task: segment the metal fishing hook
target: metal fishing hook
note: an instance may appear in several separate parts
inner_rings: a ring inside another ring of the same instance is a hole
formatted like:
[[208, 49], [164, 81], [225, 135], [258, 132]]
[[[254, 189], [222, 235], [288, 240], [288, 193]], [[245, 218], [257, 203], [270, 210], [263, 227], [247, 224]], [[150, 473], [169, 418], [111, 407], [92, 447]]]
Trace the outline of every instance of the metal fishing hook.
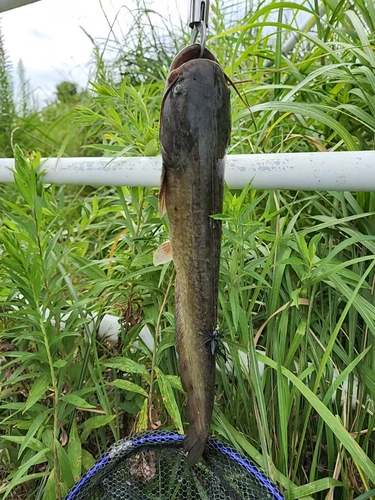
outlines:
[[189, 27], [193, 30], [192, 32], [191, 43], [196, 43], [199, 33], [200, 37], [200, 41], [201, 49], [200, 57], [202, 57], [204, 51], [206, 40], [206, 34], [208, 26], [209, 8], [209, 0], [190, 0], [190, 10]]

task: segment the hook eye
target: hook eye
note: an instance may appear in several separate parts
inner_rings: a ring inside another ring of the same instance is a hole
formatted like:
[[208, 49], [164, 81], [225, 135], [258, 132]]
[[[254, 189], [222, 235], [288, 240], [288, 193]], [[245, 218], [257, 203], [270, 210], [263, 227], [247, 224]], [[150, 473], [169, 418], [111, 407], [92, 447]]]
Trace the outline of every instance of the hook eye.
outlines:
[[196, 24], [193, 28], [192, 34], [191, 41], [192, 44], [196, 43], [198, 38], [198, 35], [200, 35], [200, 44], [201, 48], [200, 57], [202, 57], [205, 48], [206, 38], [206, 25], [204, 21], [200, 21], [200, 22]]

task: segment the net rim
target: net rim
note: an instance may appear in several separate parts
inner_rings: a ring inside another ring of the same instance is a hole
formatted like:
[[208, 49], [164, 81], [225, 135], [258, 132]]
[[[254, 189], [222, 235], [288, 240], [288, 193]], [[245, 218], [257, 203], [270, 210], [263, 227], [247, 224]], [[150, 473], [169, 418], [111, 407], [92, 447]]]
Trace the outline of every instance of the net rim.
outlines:
[[[155, 446], [161, 442], [164, 444], [177, 444], [181, 446], [185, 436], [175, 432], [161, 431], [150, 431], [135, 436], [123, 439], [112, 445], [104, 456], [82, 477], [65, 498], [65, 500], [75, 500], [76, 497], [92, 477], [103, 469], [109, 461], [124, 459], [128, 454], [133, 453], [136, 449], [147, 445], [151, 445]], [[275, 500], [285, 500], [275, 485], [254, 465], [242, 454], [234, 450], [231, 446], [216, 438], [210, 438], [206, 444], [225, 455], [245, 469], [253, 476], [273, 495]]]

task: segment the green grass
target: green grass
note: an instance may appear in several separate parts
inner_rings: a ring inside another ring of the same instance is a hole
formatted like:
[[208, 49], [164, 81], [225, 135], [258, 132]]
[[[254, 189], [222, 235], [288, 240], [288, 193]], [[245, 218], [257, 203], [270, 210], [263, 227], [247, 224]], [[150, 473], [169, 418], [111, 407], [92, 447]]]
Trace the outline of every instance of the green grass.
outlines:
[[[154, 249], [168, 238], [167, 220], [160, 221], [157, 212], [157, 189], [44, 186], [37, 171], [39, 156], [25, 155], [16, 147], [16, 186], [1, 187], [0, 274], [3, 286], [0, 291], [0, 499], [59, 500], [110, 444], [131, 432], [157, 426], [181, 429], [185, 422], [182, 412], [184, 397], [179, 378], [174, 342], [173, 264], [156, 269], [151, 262]], [[254, 459], [279, 485], [288, 499], [361, 500], [375, 498], [374, 431], [375, 238], [374, 193], [258, 191], [249, 186], [241, 192], [226, 190], [223, 211], [223, 233], [218, 322], [230, 350], [232, 370], [218, 369], [213, 431]], [[269, 2], [250, 12], [242, 21], [228, 24], [218, 4], [212, 5], [215, 34], [208, 43], [249, 103], [251, 114], [232, 91], [233, 132], [230, 153], [251, 153], [374, 149], [375, 89], [373, 40], [375, 13], [372, 2], [358, 1], [354, 6], [343, 0], [335, 3], [324, 1], [325, 17], [318, 16], [318, 2]], [[153, 155], [158, 153], [158, 115], [168, 62], [148, 73], [139, 54], [132, 61], [135, 78], [126, 77], [118, 85], [98, 53], [97, 78], [93, 85], [94, 100], [91, 106], [82, 105], [73, 113], [94, 155]], [[100, 317], [109, 312], [122, 317], [122, 336], [117, 346], [98, 341], [90, 325], [92, 312]], [[315, 32], [304, 33], [292, 53], [282, 54], [282, 44], [299, 26], [302, 11], [315, 18]], [[153, 353], [141, 343], [136, 351], [132, 345], [143, 325], [147, 325], [156, 341]], [[183, 46], [187, 36], [170, 33], [172, 51]], [[151, 46], [139, 21], [138, 46]], [[347, 392], [342, 391], [344, 378], [348, 380]]]

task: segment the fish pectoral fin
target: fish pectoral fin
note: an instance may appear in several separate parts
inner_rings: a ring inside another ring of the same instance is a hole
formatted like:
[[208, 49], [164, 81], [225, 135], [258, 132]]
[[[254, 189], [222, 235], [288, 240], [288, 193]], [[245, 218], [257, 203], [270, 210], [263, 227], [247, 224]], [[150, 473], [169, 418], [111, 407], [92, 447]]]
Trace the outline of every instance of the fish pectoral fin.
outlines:
[[160, 218], [161, 218], [165, 215], [166, 211], [165, 189], [165, 188], [162, 184], [159, 194], [158, 207], [158, 213]]
[[153, 258], [153, 264], [156, 266], [160, 265], [165, 264], [173, 260], [173, 257], [171, 245], [170, 241], [166, 241], [160, 245], [154, 253]]
[[158, 210], [159, 216], [161, 219], [166, 212], [166, 174], [165, 170], [166, 170], [164, 165], [163, 163], [161, 179], [161, 184], [159, 193], [158, 204]]

